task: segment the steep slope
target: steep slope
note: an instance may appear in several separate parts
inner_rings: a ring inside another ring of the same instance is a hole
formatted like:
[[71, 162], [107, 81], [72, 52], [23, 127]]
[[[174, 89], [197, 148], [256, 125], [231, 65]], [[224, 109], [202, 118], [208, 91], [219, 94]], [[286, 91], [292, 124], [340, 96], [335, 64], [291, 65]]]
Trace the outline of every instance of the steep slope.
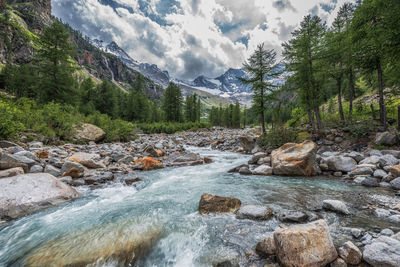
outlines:
[[[56, 19], [51, 16], [51, 0], [31, 0], [27, 1], [17, 0], [7, 0], [6, 12], [2, 12], [0, 16], [0, 55], [0, 64], [23, 64], [31, 62], [36, 51], [40, 46], [38, 35]], [[74, 30], [67, 25], [67, 29], [71, 32], [71, 42], [75, 44], [77, 48], [77, 54], [75, 58], [76, 63], [83, 68], [78, 73], [84, 77], [91, 76], [99, 80], [108, 79], [121, 88], [128, 89], [130, 84], [134, 83], [139, 74], [139, 72], [126, 66], [126, 64], [116, 56], [101, 50], [91, 44], [88, 39], [84, 38], [79, 32]], [[145, 81], [145, 93], [152, 98], [161, 98], [163, 90], [161, 86], [154, 84], [151, 80], [146, 78]]]

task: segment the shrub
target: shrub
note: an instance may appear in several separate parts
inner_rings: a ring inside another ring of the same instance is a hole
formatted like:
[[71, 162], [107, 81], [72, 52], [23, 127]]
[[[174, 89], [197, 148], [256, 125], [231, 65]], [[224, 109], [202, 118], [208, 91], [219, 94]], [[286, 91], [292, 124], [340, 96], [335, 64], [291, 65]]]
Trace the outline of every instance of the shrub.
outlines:
[[286, 143], [291, 142], [296, 142], [298, 136], [297, 131], [294, 130], [286, 127], [278, 127], [273, 129], [272, 129], [267, 133], [263, 136], [258, 139], [258, 143], [262, 146], [272, 148], [276, 148], [281, 146]]
[[97, 112], [87, 117], [86, 121], [95, 125], [99, 127], [105, 131], [106, 135], [104, 142], [124, 141], [128, 141], [133, 138], [132, 134], [135, 127], [133, 123], [118, 119], [113, 120], [110, 116]]
[[162, 122], [162, 123], [140, 124], [139, 127], [144, 133], [149, 134], [163, 133], [170, 134], [183, 131], [190, 130], [194, 130], [204, 128], [208, 128], [211, 126], [207, 123], [203, 122], [192, 122], [178, 123], [174, 123]]
[[0, 101], [0, 115], [1, 113], [0, 122], [0, 139], [15, 139], [19, 133], [21, 133], [25, 128], [24, 124], [19, 121], [18, 122], [18, 117], [22, 116], [23, 115], [20, 110], [19, 110], [13, 106], [8, 102], [1, 100]]

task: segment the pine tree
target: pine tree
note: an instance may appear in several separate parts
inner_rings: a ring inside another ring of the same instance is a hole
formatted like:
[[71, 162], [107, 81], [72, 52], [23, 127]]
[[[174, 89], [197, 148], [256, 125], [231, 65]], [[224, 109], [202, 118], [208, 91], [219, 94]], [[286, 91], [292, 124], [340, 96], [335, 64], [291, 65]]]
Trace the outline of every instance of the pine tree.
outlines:
[[97, 97], [98, 97], [97, 92], [96, 85], [92, 79], [91, 78], [87, 78], [82, 82], [80, 86], [81, 102], [80, 110], [85, 114], [90, 114], [94, 112], [96, 108], [95, 106]]
[[201, 114], [201, 102], [199, 96], [197, 101], [196, 108], [196, 121], [199, 122], [200, 122]]
[[275, 78], [281, 74], [276, 71], [276, 52], [273, 50], [264, 50], [264, 44], [260, 44], [255, 51], [244, 65], [244, 67], [250, 78], [248, 79], [241, 78], [240, 80], [245, 84], [251, 84], [253, 91], [253, 105], [260, 118], [262, 129], [262, 133], [265, 134], [266, 133], [265, 126], [265, 116], [264, 114], [267, 109], [266, 103], [270, 100], [269, 94], [273, 92], [276, 88], [276, 86], [272, 84], [271, 80]]
[[97, 110], [112, 117], [116, 117], [118, 109], [117, 108], [117, 104], [116, 91], [112, 84], [109, 81], [105, 80], [97, 87], [97, 97], [95, 105]]
[[307, 15], [300, 24], [300, 28], [296, 30], [292, 33], [292, 39], [283, 44], [284, 50], [283, 56], [284, 55], [286, 62], [286, 69], [294, 74], [290, 77], [289, 82], [295, 85], [299, 90], [300, 101], [307, 111], [309, 122], [315, 132], [314, 114], [316, 119], [318, 132], [321, 129], [322, 125], [319, 107], [321, 101], [323, 77], [319, 75], [319, 69], [321, 69], [321, 60], [323, 57], [323, 44], [321, 41], [326, 29], [326, 25], [321, 20], [318, 16]]
[[179, 87], [175, 84], [171, 82], [168, 87], [164, 90], [163, 102], [162, 107], [165, 116], [165, 120], [169, 122], [181, 122], [182, 120], [182, 95]]
[[46, 28], [40, 38], [41, 45], [41, 49], [39, 49], [36, 61], [40, 75], [40, 97], [42, 101], [55, 101], [73, 103], [77, 95], [76, 90], [76, 81], [73, 76], [73, 74], [76, 69], [73, 65], [72, 60], [75, 52], [69, 40], [69, 34], [62, 23], [59, 21], [55, 21], [50, 27]]
[[232, 127], [236, 128], [240, 128], [241, 116], [240, 117], [241, 112], [240, 111], [240, 107], [239, 102], [236, 102], [234, 108], [233, 106], [232, 123]]

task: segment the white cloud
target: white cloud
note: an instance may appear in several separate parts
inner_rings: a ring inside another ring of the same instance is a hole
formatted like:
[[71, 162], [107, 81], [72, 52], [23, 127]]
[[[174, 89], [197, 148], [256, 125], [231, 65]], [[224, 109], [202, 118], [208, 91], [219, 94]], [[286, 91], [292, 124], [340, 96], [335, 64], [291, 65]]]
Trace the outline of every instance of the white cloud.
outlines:
[[[309, 0], [305, 1], [291, 0], [251, 0], [243, 1], [235, 0], [148, 0], [146, 5], [139, 5], [139, 0], [107, 0], [116, 3], [113, 7], [102, 4], [97, 0], [52, 0], [54, 15], [61, 18], [90, 37], [103, 39], [107, 41], [114, 40], [134, 58], [139, 61], [157, 64], [160, 68], [168, 70], [172, 75], [181, 78], [193, 78], [198, 75], [203, 74], [212, 77], [218, 76], [230, 67], [239, 68], [254, 50], [257, 44], [265, 42], [267, 48], [281, 49], [281, 43], [291, 37], [289, 32], [297, 26], [304, 16], [313, 10], [330, 24], [344, 0], [338, 0], [336, 7], [331, 0]], [[163, 13], [159, 9], [159, 5], [167, 3], [171, 2], [170, 12]], [[333, 8], [330, 14], [318, 6], [323, 3]], [[237, 40], [244, 37], [248, 38], [247, 46]], [[165, 23], [158, 21], [153, 16], [161, 17]]]

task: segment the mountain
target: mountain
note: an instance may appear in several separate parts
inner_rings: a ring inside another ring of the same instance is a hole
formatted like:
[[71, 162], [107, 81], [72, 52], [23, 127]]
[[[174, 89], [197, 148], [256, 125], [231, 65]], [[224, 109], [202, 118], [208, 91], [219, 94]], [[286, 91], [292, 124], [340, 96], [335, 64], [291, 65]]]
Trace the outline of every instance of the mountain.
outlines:
[[[51, 0], [7, 0], [5, 8], [9, 17], [4, 17], [0, 14], [0, 48], [0, 66], [8, 64], [26, 64], [32, 61], [41, 44], [39, 36], [47, 26], [51, 25], [56, 19], [51, 14]], [[83, 37], [81, 33], [65, 25], [70, 34], [70, 40], [76, 47], [77, 52], [73, 63], [81, 68], [76, 72], [80, 80], [91, 77], [98, 82], [105, 79], [112, 81], [115, 85], [125, 90], [129, 90], [129, 84], [133, 84], [140, 73], [136, 70], [128, 66], [116, 53], [123, 53], [123, 50], [117, 52], [117, 45], [110, 45], [108, 49], [114, 53], [104, 51], [91, 44], [87, 38]], [[151, 79], [145, 78], [145, 94], [152, 98], [161, 98], [163, 90], [163, 88], [155, 83]], [[125, 58], [129, 56], [125, 52]]]
[[118, 44], [113, 41], [107, 45], [101, 40], [95, 39], [91, 41], [92, 45], [93, 45], [105, 52], [112, 54], [116, 56], [130, 68], [139, 72], [148, 78], [164, 88], [168, 86], [170, 79], [169, 73], [158, 68], [157, 65], [153, 64], [144, 63], [140, 63], [129, 56], [123, 49], [118, 46]]

